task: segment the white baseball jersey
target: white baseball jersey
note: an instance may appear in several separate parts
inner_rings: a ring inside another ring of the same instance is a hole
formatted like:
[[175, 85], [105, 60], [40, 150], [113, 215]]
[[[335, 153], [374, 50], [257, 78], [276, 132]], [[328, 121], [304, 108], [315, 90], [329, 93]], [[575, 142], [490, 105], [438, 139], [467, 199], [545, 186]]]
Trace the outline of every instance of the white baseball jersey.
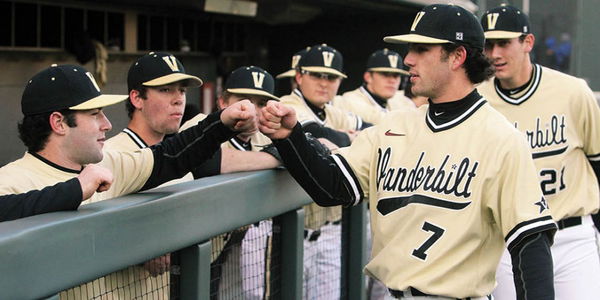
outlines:
[[493, 79], [482, 83], [478, 88], [494, 108], [506, 116], [515, 127], [525, 134], [537, 169], [542, 190], [552, 209], [552, 214], [556, 221], [570, 217], [588, 215], [598, 210], [600, 197], [597, 179], [588, 160], [600, 161], [600, 110], [592, 92], [584, 80], [538, 65], [534, 65], [534, 72], [531, 80], [525, 89], [512, 95], [503, 93]]
[[372, 257], [366, 268], [366, 272], [384, 283], [389, 289], [402, 290], [412, 287], [428, 294], [458, 298], [488, 296], [495, 286], [495, 271], [505, 244], [510, 248], [530, 234], [554, 229], [555, 225], [538, 184], [535, 168], [525, 141], [520, 133], [499, 113], [493, 109], [481, 96], [474, 92], [470, 96], [472, 103], [450, 119], [439, 118], [424, 105], [415, 111], [392, 111], [376, 126], [364, 130], [350, 147], [344, 148], [333, 157], [359, 196], [358, 183], [369, 201], [373, 240]]
[[393, 97], [387, 100], [386, 107], [383, 107], [375, 101], [370, 93], [366, 89], [364, 85], [354, 90], [344, 93], [342, 98], [333, 101], [333, 105], [345, 111], [351, 112], [359, 116], [366, 122], [376, 124], [380, 122], [387, 112], [400, 109], [416, 110], [416, 107], [413, 101], [409, 98], [405, 96], [403, 91], [397, 91]]

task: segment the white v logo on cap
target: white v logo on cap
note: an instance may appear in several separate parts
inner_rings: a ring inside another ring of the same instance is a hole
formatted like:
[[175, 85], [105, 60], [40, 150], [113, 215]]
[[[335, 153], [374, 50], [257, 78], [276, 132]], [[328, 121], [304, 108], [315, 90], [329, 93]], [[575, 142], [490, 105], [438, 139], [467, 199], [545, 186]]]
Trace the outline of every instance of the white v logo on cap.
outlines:
[[388, 55], [388, 59], [391, 67], [393, 68], [397, 68], [398, 62], [398, 56], [394, 55]]
[[489, 30], [494, 30], [497, 23], [499, 17], [499, 13], [492, 13], [487, 15], [488, 27]]
[[98, 92], [100, 92], [100, 90], [93, 76], [90, 72], [86, 72], [87, 77], [88, 77]]
[[254, 85], [257, 88], [261, 88], [262, 90], [262, 86], [264, 81], [265, 75], [264, 73], [256, 72], [252, 72], [252, 74]]
[[333, 58], [334, 58], [335, 54], [331, 52], [325, 51], [323, 52], [322, 53], [323, 57], [324, 65], [328, 67], [331, 67]]
[[296, 67], [298, 63], [301, 58], [301, 55], [295, 55], [292, 57], [291, 68], [296, 68]]
[[411, 27], [411, 31], [413, 31], [417, 28], [416, 27], [426, 12], [420, 11], [416, 16], [413, 22]]
[[165, 57], [161, 57], [173, 72], [178, 71], [180, 71], [177, 64], [176, 58], [173, 56], [163, 56]]

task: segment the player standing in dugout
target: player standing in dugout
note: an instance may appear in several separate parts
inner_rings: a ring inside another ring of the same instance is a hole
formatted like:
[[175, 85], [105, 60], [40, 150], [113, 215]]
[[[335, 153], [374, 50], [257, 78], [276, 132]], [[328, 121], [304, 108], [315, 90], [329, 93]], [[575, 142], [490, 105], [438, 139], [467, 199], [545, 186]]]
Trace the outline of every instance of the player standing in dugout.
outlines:
[[322, 155], [307, 142], [293, 110], [277, 102], [270, 101], [260, 117], [260, 130], [273, 140], [291, 174], [317, 203], [324, 206], [355, 205], [365, 197], [369, 198], [373, 236], [373, 254], [364, 271], [386, 285], [392, 297], [402, 299], [463, 299], [488, 299], [495, 286], [495, 272], [503, 249], [507, 246], [513, 261], [517, 299], [554, 299], [553, 270], [550, 248], [556, 227], [540, 188], [528, 145], [520, 133], [477, 92], [475, 85], [490, 77], [493, 71], [483, 53], [484, 37], [482, 28], [475, 16], [459, 6], [434, 4], [426, 7], [416, 15], [408, 34], [386, 37], [385, 41], [395, 43], [410, 43], [405, 63], [409, 68], [413, 94], [429, 97], [430, 106], [421, 106], [416, 112], [394, 111], [379, 124], [362, 132], [350, 146], [333, 155]]
[[[495, 78], [485, 82], [478, 88], [494, 108], [506, 116], [512, 124], [526, 136], [537, 169], [542, 190], [551, 208], [553, 217], [559, 228], [551, 248], [554, 264], [554, 285], [557, 299], [597, 299], [600, 288], [600, 263], [595, 230], [591, 216], [599, 210], [599, 189], [597, 175], [600, 171], [600, 110], [593, 93], [584, 80], [532, 63], [530, 55], [535, 42], [527, 16], [515, 7], [503, 5], [489, 10], [482, 16], [481, 23], [484, 29], [486, 40], [485, 53], [495, 66]], [[495, 298], [501, 300], [515, 299], [512, 268], [509, 254], [505, 250], [496, 275], [498, 285], [494, 293]]]

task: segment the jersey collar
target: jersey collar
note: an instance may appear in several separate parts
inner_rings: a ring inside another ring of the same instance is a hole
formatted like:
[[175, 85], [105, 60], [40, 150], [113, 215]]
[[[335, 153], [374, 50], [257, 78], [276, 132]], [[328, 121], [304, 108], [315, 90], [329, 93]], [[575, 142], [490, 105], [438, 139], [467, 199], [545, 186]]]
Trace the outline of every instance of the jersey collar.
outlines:
[[472, 92], [462, 99], [456, 101], [437, 104], [430, 102], [426, 117], [426, 122], [429, 128], [434, 132], [438, 132], [452, 128], [458, 125], [470, 117], [476, 111], [487, 102], [478, 92], [475, 88]]
[[319, 122], [319, 124], [324, 125], [326, 118], [326, 113], [324, 109], [319, 108], [312, 104], [304, 97], [302, 93], [299, 89], [296, 89], [292, 92], [295, 94], [300, 98], [301, 98], [304, 103], [310, 110], [314, 115]]
[[245, 142], [240, 139], [236, 136], [235, 136], [229, 140], [229, 143], [236, 149], [242, 151], [250, 151], [252, 150], [252, 146], [251, 141], [250, 139], [248, 142]]
[[523, 86], [512, 90], [508, 90], [501, 88], [500, 84], [498, 79], [494, 79], [494, 86], [496, 92], [502, 100], [510, 104], [519, 105], [523, 103], [527, 100], [532, 96], [539, 86], [541, 81], [542, 70], [541, 66], [537, 64], [533, 64], [532, 76], [528, 82]]
[[126, 135], [127, 134], [140, 149], [147, 148], [148, 146], [139, 135], [138, 135], [132, 130], [128, 128], [124, 128], [123, 131]]
[[386, 107], [387, 103], [387, 99], [382, 98], [372, 93], [367, 89], [365, 84], [363, 84], [359, 89], [372, 103], [377, 105], [382, 111], [387, 112], [387, 108]]
[[52, 162], [49, 160], [38, 154], [34, 152], [27, 152], [30, 154], [34, 157], [46, 164], [54, 168], [64, 172], [76, 174], [79, 174], [83, 168], [80, 170], [76, 170], [64, 167]]

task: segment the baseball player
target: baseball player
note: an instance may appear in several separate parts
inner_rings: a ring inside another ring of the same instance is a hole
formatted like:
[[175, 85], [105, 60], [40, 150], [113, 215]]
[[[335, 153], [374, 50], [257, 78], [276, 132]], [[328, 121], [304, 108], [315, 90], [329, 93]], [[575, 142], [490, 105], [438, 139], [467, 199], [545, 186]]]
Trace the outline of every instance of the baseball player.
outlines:
[[44, 188], [40, 190], [32, 190], [25, 193], [17, 194], [9, 194], [0, 196], [0, 222], [13, 220], [30, 216], [51, 212], [67, 210], [76, 210], [82, 201], [88, 199], [94, 192], [102, 192], [108, 190], [112, 182], [112, 173], [105, 168], [95, 165], [87, 165], [76, 178], [70, 179]]
[[[513, 125], [526, 136], [538, 174], [541, 188], [551, 208], [553, 217], [559, 226], [551, 249], [553, 257], [556, 299], [597, 299], [600, 288], [600, 263], [594, 228], [590, 214], [597, 212], [600, 206], [598, 181], [595, 172], [600, 171], [600, 110], [592, 92], [584, 80], [532, 63], [530, 56], [535, 40], [526, 15], [515, 7], [504, 5], [486, 11], [481, 20], [485, 33], [486, 40], [485, 53], [495, 66], [495, 78], [482, 84], [479, 89], [493, 107], [506, 116]], [[497, 271], [498, 286], [493, 295], [498, 299], [515, 299], [510, 257], [506, 252]]]
[[402, 58], [398, 53], [385, 49], [373, 52], [369, 57], [367, 63], [367, 69], [363, 75], [364, 84], [355, 90], [344, 93], [342, 98], [336, 99], [333, 103], [334, 106], [353, 113], [360, 117], [365, 121], [376, 125], [385, 115], [389, 111], [399, 109], [412, 109], [416, 108], [415, 104], [408, 97], [404, 96], [404, 92], [398, 90], [401, 82], [401, 75], [408, 75], [408, 72], [402, 69]]
[[435, 4], [426, 7], [417, 14], [408, 34], [385, 37], [386, 42], [408, 42], [409, 50], [404, 62], [409, 68], [413, 94], [429, 97], [430, 104], [421, 107], [416, 111], [393, 111], [377, 125], [363, 131], [351, 145], [330, 156], [322, 155], [307, 143], [293, 110], [272, 100], [261, 114], [259, 127], [276, 145], [289, 171], [315, 201], [324, 206], [356, 204], [368, 196], [373, 234], [373, 254], [365, 269], [367, 274], [381, 281], [389, 288], [391, 297], [403, 299], [488, 299], [495, 285], [494, 274], [503, 249], [506, 244], [516, 265], [517, 299], [554, 299], [552, 277], [552, 260], [549, 249], [556, 226], [552, 219], [535, 175], [536, 171], [527, 145], [520, 133], [477, 92], [474, 86], [492, 75], [491, 66], [483, 55], [484, 38], [483, 31], [476, 17], [459, 6]]
[[309, 51], [311, 47], [307, 47], [297, 52], [292, 56], [291, 61], [291, 65], [290, 69], [284, 72], [277, 75], [276, 79], [290, 78], [290, 82], [291, 90], [297, 89], [299, 87], [298, 86], [295, 80], [296, 68], [298, 64], [298, 63], [304, 54], [305, 54]]
[[[20, 137], [28, 148], [27, 153], [20, 159], [0, 168], [0, 195], [24, 193], [31, 190], [40, 189], [76, 177], [86, 165], [98, 163], [112, 172], [115, 179], [107, 192], [93, 194], [85, 203], [97, 201], [151, 188], [169, 180], [180, 177], [212, 156], [222, 142], [227, 140], [238, 131], [255, 130], [255, 108], [248, 101], [213, 114], [197, 125], [154, 146], [133, 152], [102, 151], [106, 133], [112, 126], [102, 111], [103, 107], [123, 101], [127, 97], [123, 95], [102, 95], [92, 75], [82, 67], [71, 65], [54, 65], [36, 74], [28, 83], [23, 93], [21, 104], [24, 119], [19, 125]], [[85, 288], [74, 298], [86, 298]], [[76, 294], [64, 292], [60, 294], [63, 299]], [[102, 292], [105, 288], [99, 287], [95, 292]]]

